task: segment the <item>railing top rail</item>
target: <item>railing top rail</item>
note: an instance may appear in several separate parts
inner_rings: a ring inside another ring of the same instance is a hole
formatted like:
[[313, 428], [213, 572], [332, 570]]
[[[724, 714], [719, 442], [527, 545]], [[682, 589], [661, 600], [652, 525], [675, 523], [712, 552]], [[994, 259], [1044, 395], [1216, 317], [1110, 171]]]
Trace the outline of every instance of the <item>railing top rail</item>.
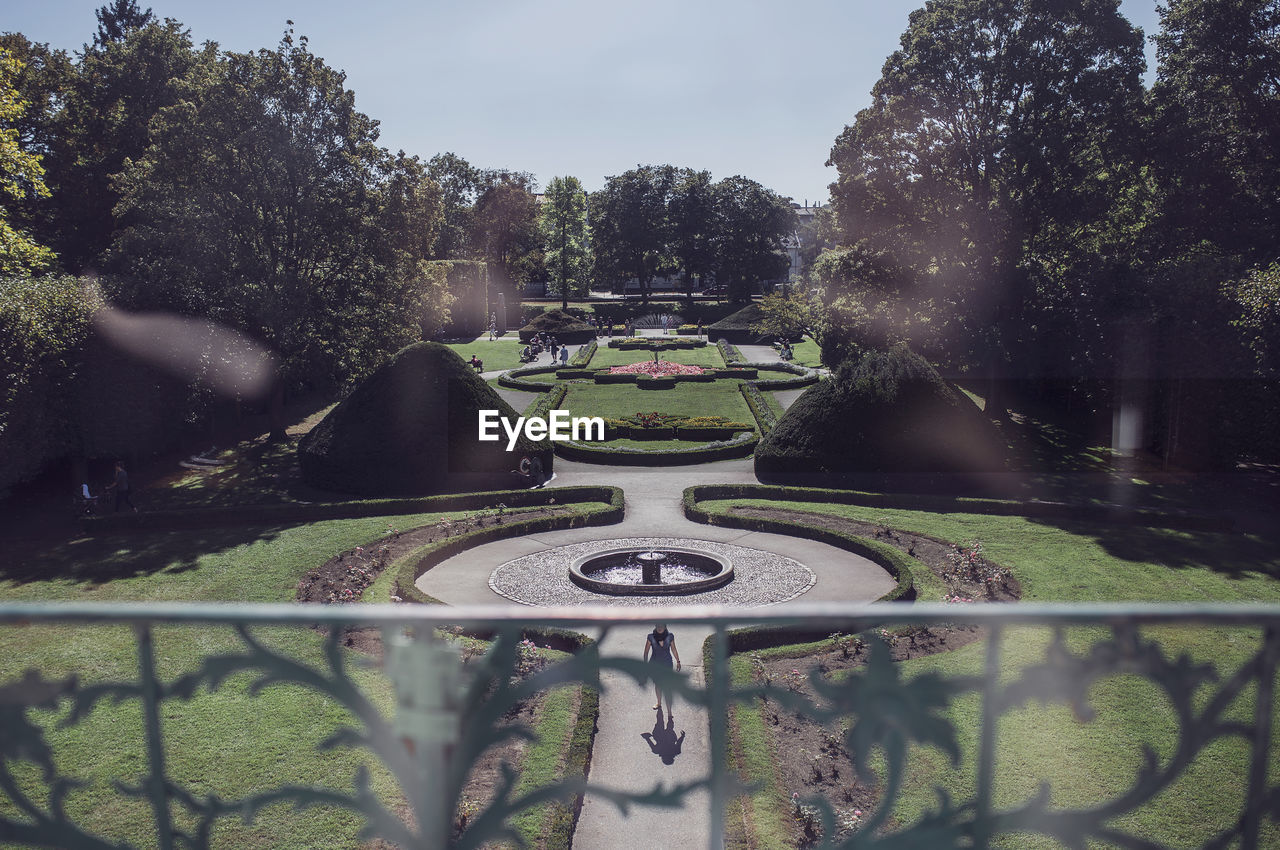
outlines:
[[657, 607], [620, 607], [604, 605], [561, 607], [515, 607], [508, 605], [346, 605], [230, 603], [20, 603], [0, 603], [0, 623], [19, 625], [41, 622], [283, 624], [330, 625], [486, 625], [534, 622], [544, 626], [576, 627], [653, 623], [656, 619], [669, 623], [713, 623], [729, 625], [815, 626], [823, 623], [833, 628], [855, 624], [859, 630], [881, 625], [944, 622], [979, 625], [1056, 625], [1124, 623], [1146, 624], [1192, 622], [1208, 625], [1280, 624], [1280, 605], [1255, 603], [1055, 603], [983, 604], [803, 602], [752, 608], [689, 604]]

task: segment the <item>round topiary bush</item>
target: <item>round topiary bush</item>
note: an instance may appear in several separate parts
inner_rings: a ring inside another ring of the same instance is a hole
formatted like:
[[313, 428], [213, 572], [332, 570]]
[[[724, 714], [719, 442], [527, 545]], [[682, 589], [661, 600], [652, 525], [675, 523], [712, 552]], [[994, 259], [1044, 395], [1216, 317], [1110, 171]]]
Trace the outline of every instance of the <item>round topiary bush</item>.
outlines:
[[764, 481], [813, 483], [815, 477], [824, 476], [839, 484], [841, 477], [904, 473], [957, 474], [996, 472], [1003, 470], [1005, 451], [996, 431], [969, 400], [942, 379], [929, 363], [903, 345], [887, 351], [874, 351], [839, 368], [833, 378], [814, 385], [799, 398], [762, 441], [755, 454], [755, 472]]
[[537, 315], [519, 331], [520, 342], [529, 342], [536, 333], [548, 333], [556, 337], [559, 342], [565, 344], [584, 344], [595, 339], [595, 329], [578, 318], [559, 310], [550, 310]]
[[401, 350], [336, 406], [299, 443], [299, 460], [304, 479], [313, 486], [345, 492], [383, 496], [527, 487], [528, 479], [513, 473], [523, 456], [540, 456], [546, 476], [550, 474], [553, 456], [548, 443], [535, 443], [522, 437], [509, 453], [505, 433], [499, 425], [500, 440], [492, 442], [478, 440], [478, 410], [491, 409], [514, 422], [518, 415], [461, 357], [439, 343], [418, 343]]

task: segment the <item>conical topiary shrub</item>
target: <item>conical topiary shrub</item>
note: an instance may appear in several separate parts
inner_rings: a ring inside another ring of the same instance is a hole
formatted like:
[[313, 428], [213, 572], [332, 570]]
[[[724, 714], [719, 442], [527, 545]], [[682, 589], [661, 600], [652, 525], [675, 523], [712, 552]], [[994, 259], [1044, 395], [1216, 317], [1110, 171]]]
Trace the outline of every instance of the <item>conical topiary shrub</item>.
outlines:
[[505, 434], [496, 443], [478, 440], [478, 411], [491, 408], [514, 422], [518, 414], [455, 353], [439, 343], [417, 343], [402, 350], [359, 385], [299, 442], [299, 459], [304, 480], [315, 487], [376, 496], [389, 496], [526, 487], [527, 479], [514, 473], [522, 457], [540, 456], [545, 472], [550, 475], [552, 456], [549, 442], [536, 443], [523, 437], [509, 453]]
[[595, 338], [595, 329], [580, 319], [560, 310], [550, 310], [537, 315], [519, 331], [520, 342], [529, 342], [536, 333], [548, 333], [556, 337], [559, 342], [566, 344], [583, 344]]
[[811, 387], [796, 401], [756, 449], [755, 471], [762, 480], [840, 486], [847, 477], [895, 475], [899, 473], [957, 475], [1003, 471], [1005, 452], [995, 428], [965, 396], [944, 381], [928, 362], [902, 345], [887, 351], [874, 351], [838, 369], [834, 376]]

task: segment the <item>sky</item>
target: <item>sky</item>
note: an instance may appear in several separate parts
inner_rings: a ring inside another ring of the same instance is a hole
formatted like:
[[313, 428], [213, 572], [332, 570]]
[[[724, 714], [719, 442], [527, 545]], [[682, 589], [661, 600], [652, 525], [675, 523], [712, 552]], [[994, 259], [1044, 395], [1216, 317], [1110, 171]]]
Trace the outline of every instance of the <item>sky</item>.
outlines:
[[[714, 179], [742, 174], [799, 203], [825, 203], [835, 172], [824, 165], [834, 140], [865, 106], [886, 58], [896, 49], [910, 12], [922, 3], [866, 0], [648, 0], [642, 3], [613, 0], [368, 0], [362, 3], [331, 0], [152, 0], [153, 13], [186, 24], [195, 42], [215, 41], [226, 50], [245, 51], [277, 45], [289, 19], [327, 64], [345, 71], [359, 109], [381, 123], [381, 145], [425, 158], [451, 150], [476, 166], [533, 172], [542, 187], [554, 176], [574, 175], [590, 190], [638, 164], [664, 164], [710, 170]], [[0, 14], [0, 30], [21, 32], [33, 40], [75, 52], [91, 40], [97, 26], [94, 11], [107, 0], [20, 0]], [[1156, 0], [1121, 0], [1121, 11], [1148, 36], [1148, 66], [1155, 60], [1150, 38], [1157, 30]]]

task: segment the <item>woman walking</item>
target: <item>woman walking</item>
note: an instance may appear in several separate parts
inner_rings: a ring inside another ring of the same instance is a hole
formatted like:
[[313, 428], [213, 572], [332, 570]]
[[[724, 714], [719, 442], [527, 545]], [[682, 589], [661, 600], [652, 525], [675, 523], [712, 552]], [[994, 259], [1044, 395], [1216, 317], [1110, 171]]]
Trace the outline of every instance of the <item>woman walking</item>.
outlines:
[[[647, 637], [643, 655], [644, 660], [672, 667], [674, 657], [675, 670], [681, 670], [681, 663], [673, 633], [667, 630], [665, 624], [659, 622]], [[654, 710], [660, 711], [664, 696], [661, 688], [655, 681], [655, 701]], [[672, 695], [668, 690], [665, 694], [665, 700], [668, 716], [672, 711]]]

